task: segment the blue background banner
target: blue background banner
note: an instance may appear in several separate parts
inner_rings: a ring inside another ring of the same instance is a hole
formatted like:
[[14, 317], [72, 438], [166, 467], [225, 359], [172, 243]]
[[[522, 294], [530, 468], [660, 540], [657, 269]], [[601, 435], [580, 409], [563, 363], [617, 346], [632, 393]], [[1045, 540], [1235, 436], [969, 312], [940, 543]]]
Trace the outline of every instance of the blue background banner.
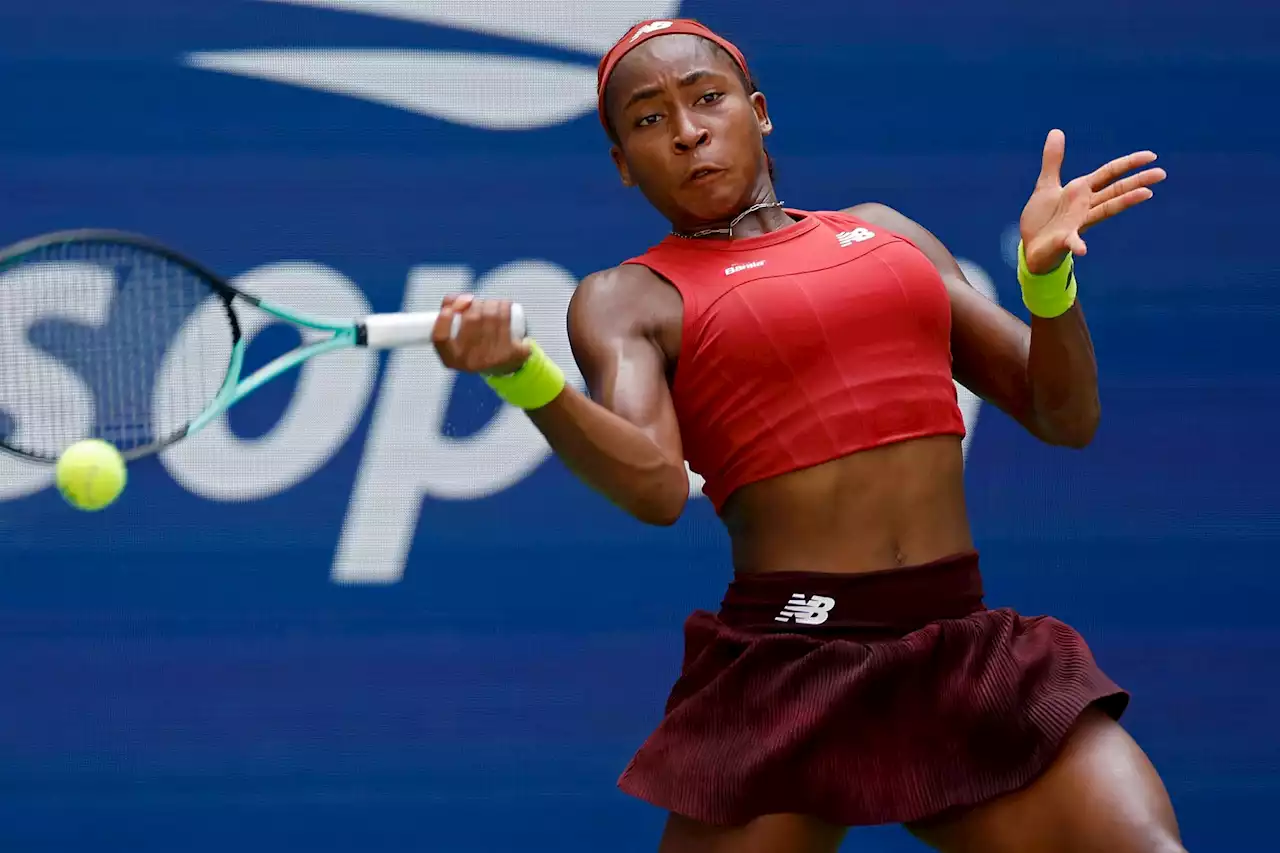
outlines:
[[[1041, 447], [1002, 414], [967, 399], [969, 497], [991, 603], [1057, 615], [1085, 633], [1106, 671], [1135, 693], [1127, 724], [1163, 771], [1191, 850], [1269, 848], [1280, 761], [1280, 639], [1275, 424], [1280, 417], [1274, 236], [1280, 145], [1280, 9], [1254, 1], [1050, 4], [981, 0], [960, 4], [811, 2], [628, 0], [206, 2], [49, 0], [0, 6], [0, 244], [63, 227], [105, 226], [143, 232], [199, 258], [253, 292], [322, 316], [431, 307], [446, 291], [471, 288], [521, 299], [565, 365], [563, 311], [577, 279], [655, 243], [663, 223], [618, 182], [593, 113], [595, 61], [630, 24], [648, 16], [697, 16], [743, 46], [772, 105], [781, 198], [816, 210], [882, 200], [924, 223], [962, 258], [975, 284], [1020, 312], [1009, 236], [1036, 175], [1045, 132], [1062, 126], [1073, 175], [1134, 149], [1154, 148], [1171, 176], [1149, 204], [1091, 232], [1080, 286], [1101, 366], [1104, 425], [1084, 453]], [[575, 483], [521, 416], [499, 409], [475, 380], [450, 376], [428, 352], [342, 354], [267, 388], [196, 439], [134, 467], [123, 499], [103, 514], [75, 514], [49, 487], [50, 471], [0, 457], [0, 848], [16, 851], [427, 850], [654, 850], [663, 815], [615, 790], [616, 775], [656, 721], [679, 662], [679, 625], [690, 608], [715, 605], [730, 571], [725, 539], [704, 499], [673, 529], [645, 529]], [[855, 832], [848, 849], [905, 852], [919, 845], [895, 827]], [[294, 344], [294, 332], [253, 326], [255, 364]]]

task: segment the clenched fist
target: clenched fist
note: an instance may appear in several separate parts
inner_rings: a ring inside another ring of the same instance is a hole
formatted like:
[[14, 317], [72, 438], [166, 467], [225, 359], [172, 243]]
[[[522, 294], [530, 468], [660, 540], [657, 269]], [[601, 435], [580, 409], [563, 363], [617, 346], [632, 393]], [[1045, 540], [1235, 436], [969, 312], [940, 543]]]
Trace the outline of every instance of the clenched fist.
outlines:
[[512, 339], [512, 304], [511, 300], [478, 298], [472, 294], [452, 294], [444, 297], [432, 336], [433, 344], [445, 366], [458, 371], [491, 375], [503, 375], [512, 373], [519, 369], [530, 355], [530, 346], [524, 339]]

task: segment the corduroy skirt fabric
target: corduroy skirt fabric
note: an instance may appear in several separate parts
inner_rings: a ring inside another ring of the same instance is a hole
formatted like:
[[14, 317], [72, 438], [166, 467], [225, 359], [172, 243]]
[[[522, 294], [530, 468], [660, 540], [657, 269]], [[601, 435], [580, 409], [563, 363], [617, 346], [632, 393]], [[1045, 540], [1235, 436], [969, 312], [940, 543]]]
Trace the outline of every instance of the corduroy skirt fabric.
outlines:
[[618, 780], [621, 790], [664, 809], [714, 825], [740, 825], [767, 813], [803, 813], [843, 826], [912, 822], [955, 808], [977, 804], [1026, 786], [1049, 765], [1081, 712], [1094, 704], [1119, 719], [1130, 697], [1100, 670], [1081, 635], [1050, 617], [1024, 617], [1009, 609], [985, 609], [977, 555], [969, 553], [921, 566], [851, 575], [788, 572], [742, 576], [731, 584], [718, 614], [698, 610], [686, 621], [683, 671], [670, 695], [663, 720]]

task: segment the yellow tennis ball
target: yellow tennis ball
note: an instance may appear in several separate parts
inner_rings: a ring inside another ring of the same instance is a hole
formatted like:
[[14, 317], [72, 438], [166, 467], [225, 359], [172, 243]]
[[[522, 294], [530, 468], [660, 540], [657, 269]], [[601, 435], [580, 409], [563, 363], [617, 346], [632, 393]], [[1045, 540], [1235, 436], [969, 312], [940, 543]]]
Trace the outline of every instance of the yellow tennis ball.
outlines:
[[127, 480], [126, 463], [115, 447], [104, 441], [95, 439], [82, 441], [72, 445], [60, 457], [56, 466], [56, 485], [65, 500], [75, 508], [87, 511], [101, 510], [113, 503], [123, 490]]

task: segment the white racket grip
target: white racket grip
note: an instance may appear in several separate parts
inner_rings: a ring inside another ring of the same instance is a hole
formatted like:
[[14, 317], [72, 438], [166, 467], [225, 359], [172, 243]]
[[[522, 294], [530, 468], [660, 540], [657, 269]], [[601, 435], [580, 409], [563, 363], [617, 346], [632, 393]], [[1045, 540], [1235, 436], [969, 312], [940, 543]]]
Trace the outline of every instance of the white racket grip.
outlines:
[[[431, 344], [432, 332], [440, 312], [428, 312], [408, 312], [375, 314], [365, 317], [360, 325], [363, 331], [363, 346], [372, 349], [382, 349]], [[511, 334], [514, 341], [523, 340], [527, 334], [525, 312], [520, 304], [514, 302], [511, 306]], [[461, 315], [454, 315], [450, 337], [456, 337], [460, 330], [462, 321]]]

